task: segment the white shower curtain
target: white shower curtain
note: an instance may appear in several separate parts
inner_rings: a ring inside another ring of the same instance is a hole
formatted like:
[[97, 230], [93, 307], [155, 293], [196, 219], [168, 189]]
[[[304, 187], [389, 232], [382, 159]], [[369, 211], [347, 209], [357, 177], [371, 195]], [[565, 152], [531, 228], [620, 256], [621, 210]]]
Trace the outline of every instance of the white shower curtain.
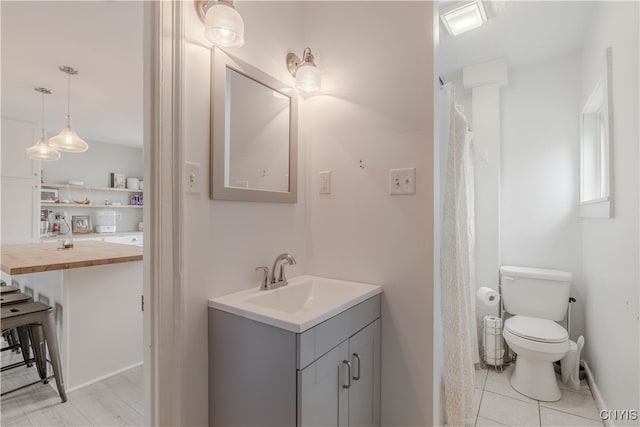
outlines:
[[446, 152], [443, 199], [441, 253], [440, 263], [441, 275], [441, 296], [442, 334], [443, 338], [442, 401], [446, 425], [452, 426], [465, 425], [465, 421], [472, 422], [473, 398], [475, 375], [474, 363], [479, 363], [479, 357], [475, 308], [475, 270], [474, 247], [475, 240], [474, 215], [474, 183], [472, 135], [468, 128], [466, 119], [456, 106], [455, 89], [450, 83], [441, 88], [441, 111], [443, 115], [441, 123], [441, 134]]

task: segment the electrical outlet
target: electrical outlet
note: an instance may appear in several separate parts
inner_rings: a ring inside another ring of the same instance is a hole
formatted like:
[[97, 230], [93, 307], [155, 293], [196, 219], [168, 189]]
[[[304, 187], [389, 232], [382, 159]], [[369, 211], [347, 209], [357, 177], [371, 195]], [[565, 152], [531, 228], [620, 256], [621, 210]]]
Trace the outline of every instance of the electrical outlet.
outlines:
[[185, 161], [183, 170], [184, 174], [183, 184], [184, 192], [188, 194], [200, 194], [200, 189], [199, 191], [201, 176], [200, 167], [200, 163]]
[[394, 195], [399, 195], [416, 194], [416, 168], [404, 168], [402, 169], [393, 169], [389, 170], [389, 194]]
[[320, 185], [319, 194], [331, 194], [331, 171], [322, 171], [320, 172], [319, 173], [320, 181]]

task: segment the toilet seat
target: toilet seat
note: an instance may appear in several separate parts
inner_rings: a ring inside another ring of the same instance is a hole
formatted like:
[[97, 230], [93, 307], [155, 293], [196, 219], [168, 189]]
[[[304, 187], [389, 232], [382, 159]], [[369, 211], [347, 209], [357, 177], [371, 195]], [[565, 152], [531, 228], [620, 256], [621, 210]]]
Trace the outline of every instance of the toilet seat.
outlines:
[[506, 320], [504, 326], [505, 330], [516, 336], [527, 340], [544, 343], [562, 343], [568, 341], [568, 333], [565, 329], [552, 320], [528, 317], [529, 316], [516, 315]]

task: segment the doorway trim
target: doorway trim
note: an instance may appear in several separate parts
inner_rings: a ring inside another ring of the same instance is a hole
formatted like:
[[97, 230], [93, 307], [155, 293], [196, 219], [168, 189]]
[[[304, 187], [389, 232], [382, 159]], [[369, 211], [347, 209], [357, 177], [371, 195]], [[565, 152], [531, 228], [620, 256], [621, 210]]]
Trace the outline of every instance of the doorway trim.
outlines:
[[179, 1], [145, 2], [145, 58], [144, 121], [145, 132], [143, 146], [145, 162], [144, 259], [144, 321], [143, 334], [145, 414], [145, 425], [181, 425], [181, 376], [182, 281], [182, 265], [183, 241], [181, 177], [182, 151], [182, 70], [184, 46], [183, 2]]

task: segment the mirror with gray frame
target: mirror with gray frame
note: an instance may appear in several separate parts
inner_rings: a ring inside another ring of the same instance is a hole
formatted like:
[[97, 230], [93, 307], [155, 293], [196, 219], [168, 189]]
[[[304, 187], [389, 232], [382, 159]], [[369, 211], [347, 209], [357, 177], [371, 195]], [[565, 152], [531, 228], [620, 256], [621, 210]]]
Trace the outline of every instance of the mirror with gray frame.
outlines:
[[212, 50], [211, 111], [211, 199], [222, 200], [297, 203], [297, 99], [294, 89], [241, 60], [230, 56], [215, 46]]

